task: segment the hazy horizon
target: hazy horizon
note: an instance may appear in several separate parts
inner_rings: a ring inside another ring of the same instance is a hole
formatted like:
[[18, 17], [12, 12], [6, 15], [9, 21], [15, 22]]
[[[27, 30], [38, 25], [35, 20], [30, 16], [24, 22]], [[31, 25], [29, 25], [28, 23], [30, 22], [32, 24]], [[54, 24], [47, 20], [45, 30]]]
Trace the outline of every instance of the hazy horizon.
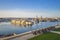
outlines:
[[60, 0], [0, 0], [0, 18], [3, 17], [34, 17], [36, 16], [41, 17], [39, 16], [46, 17], [60, 17]]

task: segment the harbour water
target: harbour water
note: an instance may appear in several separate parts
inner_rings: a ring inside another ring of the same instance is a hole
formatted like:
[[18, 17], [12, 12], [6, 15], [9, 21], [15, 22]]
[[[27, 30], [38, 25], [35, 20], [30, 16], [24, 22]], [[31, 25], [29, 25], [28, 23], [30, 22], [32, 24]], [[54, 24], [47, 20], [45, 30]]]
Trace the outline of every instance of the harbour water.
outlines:
[[23, 26], [13, 25], [9, 23], [0, 23], [0, 35], [6, 35], [13, 34], [14, 33], [19, 34], [33, 30], [45, 28], [59, 24], [60, 24], [60, 22], [43, 22], [41, 23], [35, 24], [32, 26], [26, 26], [28, 27]]

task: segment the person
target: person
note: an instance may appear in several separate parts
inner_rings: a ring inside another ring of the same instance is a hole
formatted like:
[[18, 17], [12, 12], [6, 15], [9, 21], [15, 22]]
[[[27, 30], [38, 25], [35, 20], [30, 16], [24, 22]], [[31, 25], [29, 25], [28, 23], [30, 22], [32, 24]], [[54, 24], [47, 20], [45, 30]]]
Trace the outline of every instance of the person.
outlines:
[[37, 30], [37, 34], [40, 34], [40, 30]]
[[40, 30], [36, 31], [39, 33], [37, 34], [41, 34], [44, 33]]
[[32, 31], [33, 35], [37, 35], [37, 32], [36, 31]]
[[55, 30], [55, 26], [54, 27], [53, 25], [52, 30]]
[[48, 28], [46, 28], [46, 31], [49, 32]]
[[48, 30], [49, 29], [45, 28], [45, 31], [48, 32]]
[[13, 33], [14, 37], [16, 34], [17, 33]]
[[46, 33], [46, 30], [44, 29], [41, 30], [43, 31], [41, 32]]

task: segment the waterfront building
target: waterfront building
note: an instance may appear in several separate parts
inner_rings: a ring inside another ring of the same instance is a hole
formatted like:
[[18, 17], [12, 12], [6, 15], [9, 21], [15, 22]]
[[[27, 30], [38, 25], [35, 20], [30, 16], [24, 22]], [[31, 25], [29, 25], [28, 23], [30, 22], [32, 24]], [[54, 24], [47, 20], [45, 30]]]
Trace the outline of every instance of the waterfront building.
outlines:
[[25, 26], [32, 26], [33, 24], [34, 23], [28, 20], [25, 20], [24, 23]]
[[16, 20], [11, 20], [11, 24], [16, 24]]
[[16, 25], [20, 25], [21, 23], [21, 21], [20, 20], [16, 20]]
[[16, 25], [25, 26], [30, 26], [34, 23], [32, 21], [28, 20], [22, 20], [18, 19], [20, 20], [11, 20], [11, 23]]
[[35, 24], [39, 23], [39, 18], [37, 16], [33, 19], [34, 23]]
[[23, 26], [24, 24], [24, 20], [21, 20], [21, 24], [19, 24]]

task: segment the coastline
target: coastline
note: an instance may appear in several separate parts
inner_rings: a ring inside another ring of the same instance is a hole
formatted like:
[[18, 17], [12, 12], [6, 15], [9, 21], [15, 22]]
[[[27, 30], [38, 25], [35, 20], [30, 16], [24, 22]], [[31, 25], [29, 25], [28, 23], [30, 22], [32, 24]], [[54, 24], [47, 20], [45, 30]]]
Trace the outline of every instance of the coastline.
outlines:
[[10, 22], [0, 22], [0, 26], [2, 24], [10, 24]]
[[[4, 40], [11, 39], [18, 37], [19, 37], [31, 34], [33, 35], [32, 31], [36, 31], [37, 30], [34, 30], [26, 32], [19, 34], [15, 35], [3, 38], [0, 38], [0, 39]], [[6, 24], [10, 24], [10, 22], [1, 22], [0, 25], [3, 24], [1, 25]], [[60, 26], [54, 25], [58, 28], [60, 27]], [[36, 29], [39, 30], [41, 29]], [[50, 27], [51, 27], [51, 26], [50, 25]]]
[[[27, 32], [15, 35], [9, 37], [1, 38], [3, 40], [13, 39], [14, 38], [23, 36], [31, 34], [32, 35], [33, 34], [32, 31], [29, 31]], [[60, 28], [60, 24], [59, 26], [55, 26], [55, 28]], [[39, 30], [41, 29], [36, 29]], [[35, 31], [37, 30], [32, 30]]]

